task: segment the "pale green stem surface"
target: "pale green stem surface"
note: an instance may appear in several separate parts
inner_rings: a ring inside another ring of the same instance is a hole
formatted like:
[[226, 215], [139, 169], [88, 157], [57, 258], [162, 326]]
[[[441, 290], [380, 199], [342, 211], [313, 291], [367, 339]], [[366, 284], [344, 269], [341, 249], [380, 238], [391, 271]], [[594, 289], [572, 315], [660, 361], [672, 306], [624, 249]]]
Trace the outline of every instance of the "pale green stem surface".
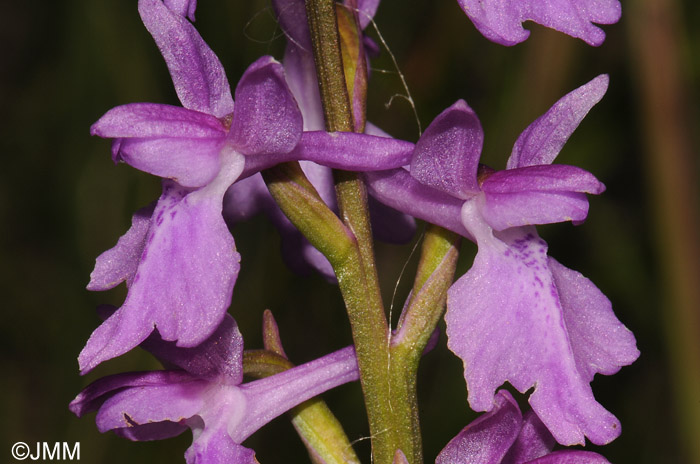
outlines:
[[[380, 293], [374, 257], [373, 242], [369, 217], [366, 188], [356, 173], [336, 171], [335, 176], [339, 210], [344, 223], [352, 232], [356, 240], [356, 252], [341, 266], [335, 267], [341, 291], [345, 301], [355, 344], [372, 441], [373, 462], [377, 464], [391, 464], [396, 449], [412, 446], [412, 406], [401, 396], [391, 390], [390, 354], [389, 350], [390, 334]], [[353, 114], [345, 79], [336, 14], [336, 3], [332, 0], [306, 0], [306, 6], [308, 23], [312, 41], [321, 97], [328, 131], [354, 131]]]
[[406, 402], [413, 405], [411, 421], [413, 440], [412, 447], [402, 449], [408, 462], [413, 463], [422, 462], [422, 442], [417, 404], [416, 379], [420, 358], [443, 312], [445, 305], [447, 291], [452, 282], [458, 256], [459, 236], [434, 225], [429, 225], [423, 242], [420, 262], [409, 303], [405, 309], [391, 344], [391, 370], [392, 392], [405, 398]]

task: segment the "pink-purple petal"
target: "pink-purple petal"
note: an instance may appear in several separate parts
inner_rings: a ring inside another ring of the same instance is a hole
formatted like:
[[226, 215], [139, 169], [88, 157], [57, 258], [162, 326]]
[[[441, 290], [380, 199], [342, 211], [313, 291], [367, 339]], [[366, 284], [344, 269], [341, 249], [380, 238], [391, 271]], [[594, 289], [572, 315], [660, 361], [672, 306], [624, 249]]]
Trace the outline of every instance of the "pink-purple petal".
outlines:
[[106, 138], [136, 137], [140, 138], [155, 137], [192, 138], [220, 138], [225, 136], [225, 129], [222, 123], [216, 118], [208, 114], [179, 107], [169, 105], [149, 103], [133, 103], [112, 108], [91, 126], [91, 134]]
[[396, 450], [393, 461], [393, 464], [410, 464], [402, 450], [398, 449], [400, 450]]
[[349, 132], [335, 132], [313, 131], [304, 133], [299, 143], [290, 155], [292, 159], [312, 161], [318, 164], [336, 169], [343, 169], [357, 171], [378, 171], [396, 168], [407, 164], [410, 160], [414, 147], [412, 143], [396, 139]]
[[204, 393], [209, 386], [207, 382], [190, 377], [176, 380], [172, 379], [159, 385], [140, 386], [136, 388], [129, 388], [112, 395], [100, 408], [96, 417], [97, 428], [102, 432], [114, 429], [166, 421], [179, 423], [199, 413], [204, 404]]
[[579, 450], [561, 450], [528, 462], [525, 464], [610, 464], [608, 460], [597, 453]]
[[606, 74], [598, 76], [589, 82], [566, 95], [554, 104], [547, 112], [532, 123], [521, 134], [515, 144], [507, 164], [507, 169], [529, 166], [551, 164], [559, 153], [568, 139], [595, 104], [599, 102], [607, 91], [609, 78]]
[[269, 421], [295, 406], [324, 392], [335, 387], [359, 379], [359, 374], [354, 347], [347, 347], [323, 357], [272, 376], [244, 384], [240, 388], [246, 399], [246, 416], [236, 429], [229, 431], [234, 441], [241, 442]]
[[311, 51], [297, 46], [290, 42], [286, 48], [283, 60], [283, 64], [287, 82], [303, 116], [303, 127], [305, 131], [321, 130], [325, 129], [325, 123], [318, 85], [315, 76], [315, 65]]
[[304, 0], [272, 0], [272, 6], [277, 17], [277, 20], [289, 43], [304, 50], [312, 52], [311, 40], [307, 23], [305, 4]]
[[138, 210], [133, 216], [131, 226], [127, 232], [120, 238], [114, 247], [104, 252], [97, 258], [94, 270], [92, 271], [87, 289], [93, 291], [101, 291], [113, 288], [125, 280], [129, 287], [137, 270], [140, 258], [144, 248], [148, 231], [151, 225], [151, 218], [155, 205], [155, 203]]
[[544, 224], [571, 221], [577, 224], [583, 222], [587, 216], [589, 203], [585, 194], [576, 192], [526, 192], [521, 193], [487, 194], [479, 196], [478, 201], [480, 208], [480, 213], [486, 222], [496, 230], [502, 230], [514, 227], [529, 225]]
[[284, 162], [302, 160], [311, 161], [330, 168], [357, 171], [378, 171], [391, 169], [407, 164], [410, 158], [414, 145], [409, 142], [388, 138], [348, 132], [339, 132], [329, 133], [321, 131], [304, 132], [297, 146], [291, 152], [259, 156], [252, 156], [246, 157], [246, 165], [243, 177]]
[[588, 279], [578, 272], [567, 268], [550, 257], [547, 262], [553, 277], [553, 282], [557, 288], [571, 345], [576, 357], [577, 369], [585, 380], [590, 382], [596, 373], [611, 375], [619, 371], [620, 367], [632, 364], [640, 355], [634, 335], [617, 318], [607, 297]]
[[118, 147], [117, 158], [135, 168], [166, 179], [170, 179], [185, 187], [201, 187], [212, 181], [219, 171], [221, 164], [219, 155], [225, 141], [224, 137], [199, 139], [191, 138], [133, 138], [121, 139]]
[[[178, 346], [195, 346], [210, 336], [220, 323], [230, 302], [231, 294], [240, 266], [240, 256], [235, 250], [235, 244], [221, 215], [223, 188], [215, 181], [207, 187], [191, 193], [175, 184], [164, 180], [164, 192], [155, 209], [146, 245], [137, 271], [123, 306], [94, 331], [79, 357], [81, 371], [86, 372], [101, 362], [125, 353], [143, 341], [157, 327], [164, 340], [177, 341]], [[233, 182], [237, 175], [222, 182]], [[219, 187], [220, 193], [210, 191]]]
[[92, 333], [85, 346], [78, 356], [78, 361], [81, 374], [85, 374], [104, 361], [118, 356], [127, 352], [141, 343], [153, 331], [154, 325], [150, 320], [149, 313], [141, 312], [129, 307], [124, 311], [125, 305], [121, 308], [106, 320]]
[[[201, 342], [213, 332], [220, 322], [229, 304], [234, 283], [240, 267], [240, 257], [235, 250], [235, 245], [221, 214], [221, 199], [210, 195], [203, 189], [185, 195], [177, 186], [167, 187], [154, 214], [154, 229], [151, 236], [136, 277], [141, 279], [132, 285], [125, 305], [138, 307], [140, 311], [165, 312], [157, 317], [161, 320], [156, 325], [165, 340], [178, 340], [178, 346], [194, 346]], [[173, 318], [173, 313], [177, 313], [180, 320]], [[142, 283], [143, 287], [137, 290], [136, 286]]]
[[598, 46], [605, 40], [605, 33], [592, 23], [613, 24], [619, 20], [621, 13], [619, 0], [458, 0], [459, 4], [481, 33], [490, 40], [505, 45], [514, 45], [527, 39], [529, 32], [523, 28], [522, 23], [529, 20], [583, 40], [591, 45]]
[[186, 425], [179, 423], [167, 421], [162, 421], [121, 428], [113, 429], [113, 432], [117, 435], [132, 441], [151, 441], [171, 438], [179, 435], [189, 429]]
[[[370, 22], [374, 17], [380, 2], [380, 0], [357, 0], [357, 5], [359, 21], [361, 29], [365, 29]], [[351, 2], [344, 0], [346, 5]]]
[[221, 62], [201, 37], [192, 24], [179, 14], [170, 10], [161, 0], [139, 0], [138, 9], [144, 24], [153, 37], [165, 60], [174, 84], [176, 92], [182, 104], [186, 108], [209, 114], [221, 118], [233, 112], [233, 100], [227, 78]]
[[447, 444], [437, 457], [435, 464], [500, 464], [502, 460], [517, 437], [521, 428], [522, 416], [517, 404], [510, 394], [505, 390], [501, 390], [494, 398], [491, 411], [482, 415], [472, 422]]
[[513, 193], [531, 191], [570, 191], [597, 194], [604, 192], [604, 185], [595, 178], [592, 174], [585, 170], [574, 166], [543, 164], [511, 169], [495, 172], [487, 177], [480, 186], [485, 193]]
[[463, 100], [459, 100], [435, 118], [416, 144], [410, 167], [411, 175], [422, 183], [464, 200], [480, 190], [477, 181], [477, 169], [483, 143], [483, 130], [475, 113]]
[[197, 4], [197, 0], [164, 0], [164, 4], [172, 11], [180, 15], [181, 16], [189, 18], [193, 23], [195, 20], [195, 13]]
[[228, 383], [235, 385], [240, 384], [243, 379], [242, 361], [243, 353], [243, 339], [235, 321], [229, 314], [225, 314], [221, 323], [214, 333], [202, 343], [194, 347], [189, 348], [179, 347], [173, 342], [163, 341], [159, 334], [155, 332], [140, 345], [168, 366], [181, 368], [197, 378], [208, 380], [223, 379]]
[[500, 464], [522, 464], [534, 459], [544, 456], [552, 450], [556, 443], [554, 438], [534, 412], [531, 410], [525, 413], [521, 429], [519, 435]]
[[440, 226], [464, 236], [470, 238], [471, 234], [465, 229], [460, 219], [460, 213], [463, 201], [443, 192], [424, 185], [413, 178], [406, 169], [399, 168], [385, 171], [367, 172], [364, 177], [368, 186], [369, 193], [384, 204], [414, 217]]
[[254, 451], [239, 444], [233, 441], [224, 428], [219, 428], [209, 432], [205, 432], [195, 439], [192, 444], [185, 453], [185, 456], [187, 464], [258, 464]]
[[538, 165], [495, 172], [482, 182], [483, 194], [478, 197], [478, 202], [482, 216], [490, 226], [497, 230], [526, 225], [543, 224], [570, 221], [581, 223], [586, 218], [588, 211], [588, 200], [585, 193], [599, 194], [604, 190], [604, 186], [593, 175], [582, 169], [576, 167], [563, 165]]
[[224, 197], [223, 204], [223, 216], [230, 225], [234, 225], [240, 222], [248, 220], [261, 212], [274, 207], [274, 201], [270, 195], [260, 173], [258, 171], [246, 178], [244, 173], [239, 180], [229, 187]]
[[595, 444], [606, 444], [620, 434], [619, 421], [595, 401], [586, 374], [579, 371], [576, 356], [570, 341], [558, 291], [548, 266], [546, 243], [539, 238], [532, 227], [508, 229], [495, 236], [490, 227], [480, 218], [473, 201], [464, 204], [463, 217], [465, 227], [477, 238], [478, 252], [471, 270], [457, 281], [448, 292], [446, 321], [449, 348], [463, 360], [471, 407], [478, 411], [489, 410], [495, 390], [506, 381], [522, 392], [534, 387], [529, 403], [559, 443], [566, 445], [583, 444], [586, 436]]
[[286, 82], [282, 65], [271, 57], [264, 56], [249, 66], [241, 78], [235, 91], [236, 107], [228, 138], [238, 151], [247, 155], [263, 155], [288, 153], [298, 144], [303, 128], [303, 122], [300, 110]]
[[104, 402], [116, 393], [130, 387], [145, 387], [157, 385], [164, 385], [174, 382], [178, 382], [191, 378], [186, 373], [162, 371], [156, 371], [154, 372], [132, 372], [113, 375], [101, 378], [93, 382], [77, 395], [77, 397], [70, 403], [69, 408], [73, 413], [80, 417], [87, 413], [95, 411], [101, 407]]

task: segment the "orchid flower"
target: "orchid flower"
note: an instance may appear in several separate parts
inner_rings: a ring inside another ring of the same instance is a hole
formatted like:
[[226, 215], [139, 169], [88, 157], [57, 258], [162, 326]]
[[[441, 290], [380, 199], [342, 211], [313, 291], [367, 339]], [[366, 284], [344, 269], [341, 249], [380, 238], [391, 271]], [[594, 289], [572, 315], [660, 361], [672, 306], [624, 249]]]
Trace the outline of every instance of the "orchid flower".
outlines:
[[482, 34], [491, 41], [510, 46], [522, 42], [528, 38], [530, 32], [522, 27], [522, 23], [529, 20], [580, 39], [593, 46], [600, 46], [605, 39], [605, 33], [593, 24], [613, 24], [620, 20], [621, 12], [620, 0], [457, 0], [460, 6]]
[[[327, 259], [296, 229], [282, 212], [269, 194], [261, 176], [256, 174], [229, 187], [224, 200], [224, 217], [233, 224], [246, 220], [263, 212], [281, 233], [283, 256], [287, 265], [298, 273], [307, 274], [314, 270], [318, 272], [328, 281], [335, 282], [335, 273]], [[286, 80], [303, 116], [304, 131], [322, 131], [325, 126], [304, 4], [304, 0], [273, 0], [272, 4], [281, 27], [285, 33], [287, 41], [283, 62]], [[410, 217], [386, 206], [370, 197], [369, 202], [373, 231], [379, 240], [394, 243], [406, 243], [413, 237], [416, 222]], [[329, 208], [337, 212], [334, 181], [331, 169], [311, 161], [301, 161], [300, 166], [311, 183]], [[362, 1], [346, 0], [343, 5], [356, 11], [360, 26], [363, 30], [375, 14], [379, 0], [366, 0]], [[366, 133], [379, 136], [390, 137], [369, 124]], [[364, 105], [358, 101], [356, 105]]]
[[499, 390], [494, 399], [494, 405], [490, 412], [484, 414], [472, 422], [447, 444], [437, 457], [435, 464], [605, 464], [609, 462], [597, 453], [578, 450], [562, 450], [551, 453], [555, 440], [535, 414], [530, 410], [523, 416], [516, 402], [507, 390]]
[[375, 195], [391, 206], [464, 235], [477, 243], [478, 251], [472, 268], [454, 283], [448, 292], [446, 319], [449, 348], [463, 360], [471, 408], [478, 412], [492, 409], [495, 390], [507, 380], [521, 393], [535, 387], [529, 399], [531, 406], [561, 445], [584, 444], [584, 435], [597, 444], [609, 443], [621, 433], [618, 420], [595, 400], [589, 384], [596, 373], [610, 375], [634, 361], [639, 355], [633, 334], [615, 317], [608, 299], [588, 279], [547, 256], [547, 245], [537, 234], [534, 225], [568, 221], [583, 222], [589, 209], [585, 193], [598, 194], [605, 188], [592, 174], [577, 167], [551, 164], [575, 128], [608, 88], [608, 76], [601, 75], [561, 99], [545, 114], [528, 127], [517, 140], [505, 171], [495, 171], [478, 165], [483, 139], [480, 121], [464, 101], [459, 101], [437, 117], [418, 141], [409, 172], [403, 169], [365, 175]]
[[123, 306], [94, 331], [78, 359], [83, 374], [103, 361], [121, 355], [139, 344], [157, 327], [164, 340], [177, 341], [178, 346], [194, 347], [212, 334], [225, 314], [240, 267], [240, 257], [222, 215], [222, 203], [225, 192], [235, 181], [282, 162], [305, 159], [336, 168], [354, 170], [385, 169], [406, 164], [410, 158], [413, 144], [385, 138], [351, 133], [302, 132], [302, 115], [286, 83], [282, 66], [270, 57], [262, 57], [247, 69], [235, 89], [236, 107], [221, 63], [190, 22], [170, 9], [160, 0], [139, 0], [139, 10], [145, 25], [154, 38], [168, 66], [182, 107], [148, 103], [129, 104], [112, 109], [93, 125], [91, 133], [113, 139], [113, 159], [163, 178], [163, 192], [156, 205], [135, 213], [130, 229], [115, 246], [98, 257], [88, 288], [92, 290], [107, 290], [126, 280], [129, 291]]
[[79, 416], [97, 410], [96, 423], [101, 432], [112, 430], [123, 437], [136, 441], [158, 440], [173, 437], [190, 428], [193, 434], [193, 442], [185, 454], [188, 464], [255, 464], [254, 451], [241, 445], [244, 440], [274, 418], [303, 402], [339, 385], [359, 379], [354, 348], [348, 347], [313, 361], [263, 379], [243, 383], [243, 339], [232, 317], [227, 314], [217, 329], [206, 341], [194, 348], [179, 348], [154, 333], [141, 345], [173, 369], [159, 371], [124, 373], [101, 378], [84, 389], [70, 404], [70, 410]]

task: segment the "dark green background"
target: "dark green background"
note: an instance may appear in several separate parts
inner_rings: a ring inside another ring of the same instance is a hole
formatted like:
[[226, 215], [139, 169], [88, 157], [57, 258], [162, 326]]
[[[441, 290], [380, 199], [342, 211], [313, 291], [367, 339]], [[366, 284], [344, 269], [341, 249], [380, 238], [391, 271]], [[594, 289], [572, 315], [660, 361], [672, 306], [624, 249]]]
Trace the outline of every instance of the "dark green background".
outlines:
[[[611, 75], [610, 89], [567, 144], [557, 161], [587, 168], [609, 187], [604, 196], [592, 198], [589, 220], [581, 227], [562, 224], [540, 227], [554, 257], [588, 276], [611, 298], [618, 317], [635, 332], [643, 357], [614, 377], [596, 377], [593, 384], [597, 399], [623, 421], [623, 435], [600, 452], [616, 463], [691, 463], [689, 425], [699, 421], [700, 396], [680, 395], [687, 375], [698, 371], [673, 323], [692, 328], [693, 318], [673, 319], [681, 306], [699, 310], [692, 295], [683, 296], [678, 275], [686, 277], [686, 287], [699, 284], [697, 250], [676, 238], [686, 231], [692, 245], [697, 240], [697, 92], [700, 40], [696, 2], [653, 1], [672, 18], [668, 33], [659, 28], [664, 15], [642, 13], [646, 1], [631, 2], [620, 24], [606, 28], [608, 39], [600, 49], [534, 25], [530, 40], [510, 49], [483, 40], [453, 0], [383, 0], [376, 21], [404, 73], [424, 128], [439, 111], [464, 97], [479, 115], [485, 130], [484, 160], [493, 167], [502, 168], [519, 133], [561, 96], [605, 71]], [[88, 127], [112, 106], [139, 101], [178, 104], [163, 61], [136, 13], [136, 0], [48, 1], [4, 2], [0, 25], [2, 64], [0, 70], [0, 278], [2, 294], [0, 410], [0, 460], [11, 463], [10, 448], [13, 442], [81, 442], [81, 463], [181, 462], [191, 434], [166, 442], [134, 443], [96, 431], [93, 415], [79, 420], [67, 411], [67, 403], [89, 382], [107, 373], [158, 367], [147, 354], [138, 350], [101, 366], [85, 378], [78, 376], [76, 356], [98, 323], [94, 308], [101, 303], [121, 303], [125, 290], [91, 294], [84, 289], [97, 254], [112, 246], [127, 228], [132, 211], [152, 201], [159, 193], [159, 179], [110, 162], [109, 142], [89, 136]], [[294, 362], [304, 362], [350, 343], [349, 329], [337, 289], [315, 276], [302, 278], [289, 273], [278, 256], [279, 238], [274, 228], [260, 218], [233, 230], [244, 260], [231, 308], [250, 347], [259, 349], [261, 312], [269, 307], [277, 317], [288, 354]], [[223, 62], [233, 86], [247, 65], [266, 52], [280, 58], [284, 42], [265, 1], [200, 0], [196, 25]], [[468, 410], [460, 362], [446, 350], [444, 335], [437, 349], [424, 357], [419, 387], [427, 463], [475, 415]], [[409, 104], [399, 99], [385, 109], [392, 95], [404, 92], [386, 51], [374, 65], [369, 107], [369, 119], [396, 136], [415, 141], [419, 130]], [[309, 462], [287, 419], [283, 416], [248, 440], [262, 463]], [[359, 386], [353, 383], [325, 396], [344, 423], [351, 441], [367, 436]], [[386, 301], [390, 301], [412, 246], [381, 245], [377, 252]], [[415, 256], [398, 286], [394, 314], [401, 307], [415, 268]], [[653, 161], [686, 165], [664, 182]], [[669, 148], [679, 143], [680, 162], [655, 149], [654, 140]], [[475, 247], [464, 244], [459, 272], [467, 271]], [[649, 119], [656, 114], [662, 122], [679, 120], [674, 134]], [[681, 96], [670, 102], [653, 91], [668, 87]], [[678, 74], [665, 81], [669, 58], [677, 57]], [[369, 440], [358, 441], [356, 447], [364, 462], [368, 462]], [[663, 214], [676, 208], [685, 222], [673, 223]], [[685, 194], [672, 193], [677, 185], [691, 186]], [[673, 246], [685, 250], [674, 259]]]

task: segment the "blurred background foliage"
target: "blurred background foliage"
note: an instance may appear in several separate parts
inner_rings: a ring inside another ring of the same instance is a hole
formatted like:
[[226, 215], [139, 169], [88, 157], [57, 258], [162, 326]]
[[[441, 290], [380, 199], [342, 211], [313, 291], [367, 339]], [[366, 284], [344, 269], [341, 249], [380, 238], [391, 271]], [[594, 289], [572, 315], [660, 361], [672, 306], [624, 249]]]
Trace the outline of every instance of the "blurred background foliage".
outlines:
[[[509, 49], [482, 39], [454, 1], [384, 0], [376, 17], [377, 28], [392, 51], [408, 85], [422, 126], [458, 98], [466, 99], [480, 117], [485, 131], [484, 161], [502, 169], [518, 134], [560, 97], [603, 72], [611, 74], [611, 88], [569, 141], [557, 161], [587, 168], [609, 187], [605, 195], [591, 199], [591, 211], [585, 226], [553, 225], [539, 228], [555, 258], [592, 279], [613, 302], [618, 317], [636, 334], [642, 358], [613, 377], [597, 376], [593, 384], [597, 399], [623, 421], [623, 435], [601, 451], [614, 463], [700, 463], [700, 360], [698, 214], [698, 87], [700, 68], [699, 5], [694, 1], [650, 0], [623, 2], [623, 21], [605, 28], [609, 37], [599, 49], [530, 23], [531, 39]], [[78, 419], [68, 412], [67, 403], [89, 382], [110, 373], [159, 367], [146, 353], [138, 350], [103, 365], [84, 378], [78, 376], [76, 356], [98, 322], [94, 309], [99, 303], [121, 304], [125, 289], [96, 294], [84, 290], [96, 256], [113, 245], [129, 224], [131, 213], [159, 195], [158, 179], [110, 161], [109, 142], [89, 136], [88, 127], [112, 106], [139, 101], [178, 104], [165, 65], [136, 12], [136, 0], [51, 1], [27, 0], [4, 3], [0, 31], [3, 47], [0, 74], [0, 219], [0, 244], [3, 320], [0, 330], [2, 455], [8, 456], [12, 442], [80, 442], [83, 463], [181, 462], [191, 434], [166, 442], [134, 443], [95, 430], [94, 416]], [[261, 311], [269, 307], [277, 318], [288, 355], [299, 364], [350, 343], [351, 338], [338, 290], [317, 276], [298, 277], [287, 270], [278, 254], [279, 238], [273, 227], [260, 217], [233, 230], [244, 261], [230, 311], [238, 321], [249, 348], [260, 348]], [[196, 26], [224, 63], [232, 86], [250, 62], [265, 53], [281, 58], [284, 42], [266, 1], [200, 0]], [[437, 348], [423, 358], [419, 386], [427, 463], [474, 416], [467, 406], [461, 363], [446, 349], [444, 334]], [[386, 48], [373, 64], [368, 119], [398, 137], [416, 141], [419, 127], [410, 104], [394, 95], [405, 93]], [[379, 266], [386, 302], [393, 301], [395, 317], [409, 288], [416, 259], [409, 246], [378, 245]], [[262, 463], [307, 462], [307, 457], [287, 418], [283, 416], [248, 440]], [[359, 385], [353, 383], [324, 395], [345, 426], [364, 462], [368, 462], [369, 444]], [[464, 244], [458, 272], [467, 271], [476, 247]]]

